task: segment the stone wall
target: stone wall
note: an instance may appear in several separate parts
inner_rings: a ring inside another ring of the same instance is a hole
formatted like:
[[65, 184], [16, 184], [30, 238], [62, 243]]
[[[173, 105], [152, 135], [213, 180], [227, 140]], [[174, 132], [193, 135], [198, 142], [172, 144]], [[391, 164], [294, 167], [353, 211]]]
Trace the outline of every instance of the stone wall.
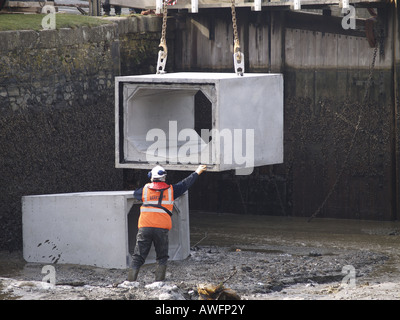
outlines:
[[119, 52], [118, 27], [114, 23], [97, 27], [87, 28], [34, 31], [18, 31], [0, 32], [0, 227], [0, 249], [6, 248], [10, 250], [21, 247], [21, 195], [121, 189], [122, 183], [122, 173], [114, 168], [114, 77], [119, 74]]
[[[153, 74], [156, 73], [157, 61], [162, 25], [162, 18], [155, 16], [134, 16], [133, 18], [121, 19], [116, 20], [118, 24], [119, 34], [120, 51], [121, 75]], [[173, 72], [174, 68], [174, 35], [175, 23], [174, 19], [169, 19], [167, 25], [167, 35], [166, 35], [168, 51], [168, 61], [166, 67], [166, 72]]]
[[135, 16], [131, 18], [116, 18], [110, 23], [95, 27], [67, 28], [37, 31], [27, 30], [0, 32], [0, 240], [0, 249], [18, 249], [22, 247], [21, 208], [21, 199], [23, 195], [106, 190], [121, 190], [124, 186], [123, 171], [114, 167], [114, 78], [119, 75], [147, 73], [155, 70], [162, 20], [158, 17]]

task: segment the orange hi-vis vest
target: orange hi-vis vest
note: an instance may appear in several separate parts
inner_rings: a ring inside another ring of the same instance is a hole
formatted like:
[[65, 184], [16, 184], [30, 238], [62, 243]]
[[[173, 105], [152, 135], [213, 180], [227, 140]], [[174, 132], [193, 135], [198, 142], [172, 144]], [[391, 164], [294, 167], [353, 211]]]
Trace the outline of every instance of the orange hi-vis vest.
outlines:
[[[142, 199], [143, 203], [140, 209], [140, 214], [138, 224], [138, 228], [145, 227], [150, 227], [166, 229], [170, 230], [172, 227], [172, 222], [171, 217], [168, 211], [172, 213], [174, 199], [172, 186], [170, 186], [166, 189], [150, 189], [151, 184], [146, 184], [143, 188], [142, 195]], [[161, 192], [163, 197], [160, 199]]]

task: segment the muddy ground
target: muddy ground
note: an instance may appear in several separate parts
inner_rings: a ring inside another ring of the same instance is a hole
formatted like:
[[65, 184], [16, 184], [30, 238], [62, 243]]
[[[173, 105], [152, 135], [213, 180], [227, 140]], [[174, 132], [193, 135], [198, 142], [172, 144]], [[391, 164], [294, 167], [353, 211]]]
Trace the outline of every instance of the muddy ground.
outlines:
[[27, 263], [23, 260], [21, 252], [0, 252], [0, 299], [59, 300], [69, 299], [96, 300], [110, 299], [127, 300], [199, 300], [198, 287], [203, 284], [217, 285], [223, 282], [225, 288], [232, 289], [242, 300], [312, 299], [400, 299], [400, 224], [396, 222], [381, 222], [323, 219], [315, 219], [309, 223], [302, 218], [220, 214], [193, 212], [190, 216], [192, 250], [190, 256], [182, 261], [170, 261], [165, 282], [154, 282], [155, 264], [144, 265], [136, 282], [126, 282], [127, 270], [111, 269], [73, 265], [55, 265], [56, 285], [42, 281], [45, 274], [41, 273], [43, 264]]

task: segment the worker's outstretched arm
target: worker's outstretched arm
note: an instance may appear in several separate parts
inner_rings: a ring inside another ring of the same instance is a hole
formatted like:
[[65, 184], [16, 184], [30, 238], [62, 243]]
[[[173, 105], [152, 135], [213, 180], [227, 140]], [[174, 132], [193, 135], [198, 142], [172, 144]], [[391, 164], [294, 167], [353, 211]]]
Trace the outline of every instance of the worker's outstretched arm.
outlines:
[[199, 175], [205, 171], [207, 167], [204, 165], [200, 165], [196, 170], [196, 171], [178, 183], [177, 184], [173, 184], [174, 196], [175, 200], [177, 198], [187, 191], [194, 183], [197, 179]]
[[138, 189], [134, 191], [133, 192], [134, 199], [135, 198], [138, 200], [142, 200], [142, 195], [143, 187]]

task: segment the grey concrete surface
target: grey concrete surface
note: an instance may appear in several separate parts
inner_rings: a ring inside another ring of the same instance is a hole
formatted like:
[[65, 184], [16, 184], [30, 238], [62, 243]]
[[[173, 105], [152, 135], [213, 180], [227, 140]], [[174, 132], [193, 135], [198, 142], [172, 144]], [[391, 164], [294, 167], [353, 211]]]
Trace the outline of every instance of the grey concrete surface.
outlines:
[[[153, 162], [162, 163], [167, 169], [178, 170], [194, 170], [199, 163], [207, 164], [210, 171], [219, 171], [249, 168], [256, 166], [283, 163], [283, 78], [281, 74], [245, 74], [242, 78], [232, 73], [209, 73], [184, 72], [168, 74], [116, 77], [115, 93], [116, 115], [116, 168], [150, 168]], [[211, 104], [210, 128], [206, 128], [212, 138], [210, 142], [203, 139], [203, 130], [200, 137], [195, 131], [196, 113], [195, 94], [201, 91]], [[160, 136], [148, 135], [154, 130], [160, 131]], [[182, 154], [182, 149], [187, 152]]]
[[[25, 260], [29, 262], [52, 263], [88, 265], [106, 268], [117, 268], [124, 269], [130, 266], [130, 254], [134, 248], [137, 230], [137, 224], [141, 202], [134, 199], [132, 191], [109, 191], [105, 192], [90, 192], [24, 196], [22, 200], [23, 255]], [[169, 235], [169, 255], [171, 260], [184, 259], [189, 255], [189, 232], [188, 197], [186, 193], [175, 201], [172, 219], [173, 226]], [[150, 263], [155, 261], [155, 254], [153, 247], [146, 262]]]

